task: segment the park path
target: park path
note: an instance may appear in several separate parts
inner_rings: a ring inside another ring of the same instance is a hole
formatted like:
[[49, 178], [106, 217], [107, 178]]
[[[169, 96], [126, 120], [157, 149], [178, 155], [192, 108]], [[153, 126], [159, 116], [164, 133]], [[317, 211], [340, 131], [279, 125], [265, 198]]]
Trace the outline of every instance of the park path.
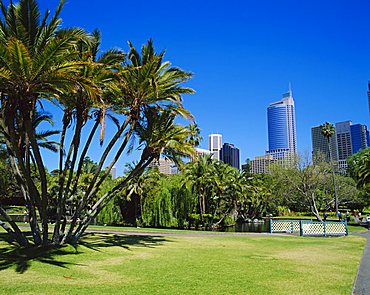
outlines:
[[291, 234], [287, 234], [283, 233], [279, 234], [274, 233], [274, 234], [269, 233], [265, 232], [261, 233], [241, 232], [222, 232], [212, 233], [208, 232], [204, 233], [199, 232], [195, 233], [183, 232], [185, 233], [177, 232], [173, 233], [165, 232], [157, 232], [147, 231], [149, 232], [141, 231], [119, 231], [99, 229], [87, 229], [86, 232], [89, 233], [99, 233], [123, 235], [142, 236], [161, 236], [168, 237], [175, 236], [173, 237], [180, 236], [196, 237], [227, 236], [291, 236]]
[[363, 253], [360, 263], [357, 276], [352, 290], [352, 295], [369, 295], [370, 293], [370, 231], [366, 231], [368, 232], [356, 234], [367, 238], [367, 240]]

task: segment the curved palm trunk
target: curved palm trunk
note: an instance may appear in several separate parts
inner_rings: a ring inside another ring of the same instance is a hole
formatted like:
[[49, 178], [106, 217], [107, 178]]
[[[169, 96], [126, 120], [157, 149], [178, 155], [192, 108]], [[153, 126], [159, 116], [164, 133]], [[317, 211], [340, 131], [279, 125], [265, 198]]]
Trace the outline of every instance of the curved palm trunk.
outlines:
[[5, 211], [0, 204], [0, 215], [8, 222], [11, 227], [11, 228], [5, 223], [0, 220], [0, 226], [2, 226], [10, 235], [14, 237], [17, 242], [22, 246], [25, 247], [29, 247], [29, 243], [27, 239], [24, 235], [20, 230], [16, 223], [15, 223]]
[[33, 237], [34, 241], [36, 245], [40, 245], [42, 241], [41, 235], [36, 214], [35, 201], [41, 208], [41, 203], [38, 191], [30, 175], [26, 173], [26, 168], [24, 165], [22, 155], [19, 148], [17, 140], [17, 135], [12, 124], [14, 123], [14, 119], [15, 113], [8, 109], [3, 109], [2, 119], [4, 117], [3, 127], [10, 163], [11, 168], [16, 181], [20, 188], [26, 203], [30, 219], [30, 227]]
[[[65, 162], [63, 169], [60, 171], [58, 199], [57, 212], [56, 224], [55, 224], [53, 237], [52, 239], [54, 244], [60, 244], [60, 226], [62, 221], [62, 217], [65, 205], [65, 201], [69, 193], [69, 188], [72, 181], [74, 167], [77, 159], [77, 155], [80, 142], [81, 131], [83, 126], [81, 112], [77, 113], [77, 121], [75, 130], [74, 134]], [[65, 135], [69, 120], [63, 120], [64, 124], [62, 133], [61, 138], [61, 142], [64, 146]], [[60, 169], [63, 165], [63, 151], [61, 148], [60, 155]], [[69, 174], [67, 178], [67, 176], [69, 170]], [[67, 182], [65, 183], [66, 178]]]
[[26, 117], [25, 122], [25, 126], [28, 137], [29, 135], [30, 142], [34, 156], [37, 166], [40, 177], [41, 187], [41, 208], [40, 212], [42, 227], [42, 233], [43, 243], [45, 246], [48, 242], [48, 227], [47, 210], [48, 200], [47, 195], [48, 197], [47, 190], [47, 181], [45, 168], [43, 162], [39, 148], [30, 119]]
[[[114, 164], [115, 164], [127, 145], [130, 137], [132, 136], [134, 126], [136, 121], [131, 122], [131, 126], [129, 131], [127, 133], [124, 140], [111, 163], [108, 168], [98, 182], [96, 183], [98, 176], [106, 158], [116, 142], [122, 134], [130, 122], [130, 117], [128, 117], [117, 132], [110, 142], [106, 148], [100, 161], [99, 165], [92, 181], [84, 196], [78, 204], [72, 219], [70, 226], [66, 235], [63, 239], [62, 244], [65, 240], [69, 240], [73, 232], [76, 225], [81, 212], [89, 200], [96, 195], [96, 193], [105, 178], [106, 178]], [[77, 231], [81, 227], [78, 227]]]
[[131, 172], [124, 180], [113, 188], [96, 202], [90, 211], [79, 225], [73, 234], [66, 235], [66, 236], [62, 243], [71, 243], [73, 244], [77, 242], [85, 231], [90, 223], [92, 219], [96, 218], [96, 217], [101, 211], [113, 198], [117, 192], [121, 190], [127, 184], [129, 180], [141, 174], [149, 164], [153, 161], [154, 157], [150, 157], [147, 159], [141, 159], [134, 169]]
[[53, 243], [57, 244], [59, 242], [60, 236], [60, 229], [61, 219], [64, 212], [63, 199], [63, 193], [62, 188], [64, 184], [65, 176], [63, 168], [63, 161], [64, 149], [65, 137], [67, 129], [69, 122], [67, 118], [67, 114], [65, 110], [63, 118], [63, 125], [61, 135], [59, 150], [59, 180], [58, 182], [59, 186], [57, 202], [56, 221], [55, 221], [53, 237], [52, 239]]
[[86, 156], [88, 150], [91, 144], [93, 138], [99, 125], [99, 121], [96, 121], [93, 127], [90, 132], [89, 136], [82, 151], [78, 165], [78, 166], [75, 177], [74, 178], [74, 182], [72, 188], [72, 190], [69, 195], [66, 196], [66, 199], [75, 194], [77, 190], [78, 182], [80, 176], [82, 171], [83, 163], [84, 160]]

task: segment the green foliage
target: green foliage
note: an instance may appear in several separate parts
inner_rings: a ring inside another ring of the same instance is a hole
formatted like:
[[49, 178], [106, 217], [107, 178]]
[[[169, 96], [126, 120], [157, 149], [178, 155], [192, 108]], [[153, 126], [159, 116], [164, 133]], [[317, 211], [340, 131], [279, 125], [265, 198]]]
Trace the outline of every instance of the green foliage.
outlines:
[[181, 176], [174, 175], [172, 176], [164, 176], [156, 183], [155, 187], [153, 187], [148, 191], [144, 201], [142, 216], [142, 221], [144, 226], [167, 227], [182, 227], [186, 226], [189, 219], [189, 214], [193, 213], [195, 200], [194, 196], [191, 192], [181, 185]]
[[358, 187], [369, 193], [370, 191], [370, 146], [365, 149], [361, 150], [347, 159], [348, 165], [348, 172], [350, 176], [354, 178], [357, 182]]
[[[13, 196], [15, 192], [14, 190], [16, 187], [14, 184], [14, 179], [12, 173], [11, 175], [11, 170], [9, 162], [4, 159], [4, 157], [0, 157], [0, 202], [2, 198], [5, 198]], [[1, 152], [1, 146], [0, 148], [0, 154]]]
[[95, 221], [99, 224], [115, 225], [122, 224], [122, 218], [120, 210], [114, 199], [113, 199], [106, 205], [98, 215]]

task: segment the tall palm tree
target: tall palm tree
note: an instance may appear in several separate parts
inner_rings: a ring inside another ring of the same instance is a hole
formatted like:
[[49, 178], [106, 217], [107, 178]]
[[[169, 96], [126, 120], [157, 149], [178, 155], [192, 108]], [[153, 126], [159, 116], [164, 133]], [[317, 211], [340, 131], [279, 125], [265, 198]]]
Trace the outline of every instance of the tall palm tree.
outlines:
[[328, 122], [323, 123], [325, 124], [320, 125], [322, 135], [327, 139], [327, 142], [329, 154], [329, 159], [331, 167], [333, 186], [334, 195], [335, 201], [335, 210], [336, 214], [338, 214], [339, 208], [337, 192], [335, 178], [335, 174], [334, 167], [332, 159], [332, 154], [331, 149], [330, 140], [335, 133], [335, 128], [333, 124]]
[[[82, 64], [75, 59], [77, 52], [75, 48], [79, 40], [86, 35], [82, 29], [59, 29], [61, 19], [58, 17], [65, 1], [61, 1], [53, 16], [48, 10], [42, 17], [38, 6], [35, 0], [21, 0], [14, 5], [11, 0], [9, 7], [0, 2], [1, 13], [0, 22], [0, 82], [1, 124], [6, 140], [7, 147], [11, 152], [11, 166], [30, 211], [30, 225], [36, 245], [48, 243], [47, 204], [47, 180], [45, 168], [38, 144], [35, 131], [32, 127], [32, 120], [36, 111], [37, 103], [43, 98], [59, 97], [60, 93], [74, 88], [77, 83], [91, 92], [93, 87], [88, 81], [79, 79], [75, 74]], [[39, 192], [29, 173], [29, 155], [22, 156], [21, 148], [22, 138], [25, 139], [27, 153], [32, 153], [40, 176], [41, 190]], [[38, 208], [42, 225], [42, 236], [40, 232], [34, 203]]]
[[[61, 237], [64, 237], [64, 225], [60, 229], [62, 217], [65, 213], [64, 206], [66, 200], [77, 196], [77, 188], [83, 168], [84, 161], [98, 127], [101, 126], [100, 137], [100, 144], [103, 144], [106, 117], [111, 117], [115, 123], [116, 119], [111, 115], [107, 113], [110, 107], [107, 97], [116, 86], [118, 82], [118, 75], [115, 73], [124, 61], [125, 56], [122, 51], [113, 49], [103, 53], [99, 54], [101, 38], [99, 31], [95, 30], [92, 34], [80, 40], [77, 44], [77, 54], [76, 59], [80, 61], [82, 65], [76, 75], [80, 80], [88, 82], [95, 87], [87, 89], [81, 85], [76, 85], [72, 91], [61, 92], [59, 101], [64, 111], [63, 123], [60, 141], [59, 168], [59, 187], [56, 220], [54, 228], [53, 242], [57, 244], [61, 241]], [[81, 138], [82, 130], [87, 126], [86, 124], [91, 118], [94, 122], [91, 128], [88, 132], [87, 140], [81, 145]], [[69, 236], [78, 218], [78, 215], [86, 203], [83, 201], [75, 211], [69, 231]], [[73, 122], [74, 124], [72, 140], [68, 148], [65, 141], [66, 135]], [[92, 183], [95, 183], [100, 174], [105, 157], [97, 167], [93, 174], [93, 178]], [[102, 183], [109, 173], [107, 170], [103, 178]]]
[[[190, 113], [183, 107], [181, 95], [195, 93], [192, 89], [180, 85], [191, 78], [191, 74], [178, 68], [172, 67], [170, 63], [163, 61], [164, 52], [159, 53], [155, 52], [152, 40], [150, 40], [141, 48], [141, 55], [129, 41], [130, 48], [127, 63], [116, 72], [119, 76], [119, 86], [110, 88], [111, 98], [107, 97], [106, 103], [111, 104], [111, 108], [114, 112], [125, 116], [125, 119], [106, 147], [98, 164], [98, 170], [100, 171], [115, 143], [120, 142], [111, 162], [108, 166], [103, 176], [95, 175], [90, 186], [81, 200], [79, 209], [72, 219], [76, 221], [86, 204], [90, 204], [91, 210], [81, 218], [81, 222], [73, 233], [70, 230], [66, 237], [67, 240], [76, 241], [86, 229], [91, 219], [98, 214], [101, 210], [113, 197], [115, 193], [123, 188], [131, 178], [141, 174], [148, 165], [159, 153], [163, 152], [163, 144], [168, 145], [166, 140], [161, 140], [152, 136], [150, 140], [150, 145], [146, 145], [140, 160], [130, 174], [129, 174], [109, 192], [95, 201], [98, 190], [110, 170], [122, 154], [128, 147], [138, 125], [148, 127], [151, 120], [162, 120], [168, 114], [175, 116], [179, 115], [191, 119]], [[166, 138], [166, 133], [162, 132], [157, 134]], [[123, 140], [118, 139], [123, 135]], [[172, 120], [169, 126], [173, 124]]]

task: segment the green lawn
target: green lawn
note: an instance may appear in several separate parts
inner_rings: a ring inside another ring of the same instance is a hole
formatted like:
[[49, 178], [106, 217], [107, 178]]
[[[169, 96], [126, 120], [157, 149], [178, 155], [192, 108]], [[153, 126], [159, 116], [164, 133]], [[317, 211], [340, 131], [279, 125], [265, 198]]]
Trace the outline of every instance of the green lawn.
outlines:
[[[96, 226], [92, 225], [88, 228], [89, 230], [104, 231], [129, 232], [148, 233], [169, 233], [176, 234], [180, 233], [191, 234], [223, 234], [223, 232], [213, 231], [186, 230], [176, 229], [171, 229], [149, 228], [126, 227], [114, 226]], [[349, 234], [354, 233], [366, 232], [368, 229], [362, 226], [356, 225], [348, 225], [348, 230]], [[241, 235], [245, 233], [235, 232], [236, 234], [240, 233]]]
[[40, 255], [33, 253], [34, 258], [27, 260], [24, 254], [8, 254], [14, 249], [4, 241], [0, 242], [0, 294], [214, 294], [350, 294], [352, 286], [365, 242], [364, 238], [353, 236], [337, 238], [313, 238], [270, 236], [209, 236], [205, 235], [166, 237], [155, 236], [150, 237], [101, 234], [88, 234], [76, 251], [71, 245], [47, 255]]

